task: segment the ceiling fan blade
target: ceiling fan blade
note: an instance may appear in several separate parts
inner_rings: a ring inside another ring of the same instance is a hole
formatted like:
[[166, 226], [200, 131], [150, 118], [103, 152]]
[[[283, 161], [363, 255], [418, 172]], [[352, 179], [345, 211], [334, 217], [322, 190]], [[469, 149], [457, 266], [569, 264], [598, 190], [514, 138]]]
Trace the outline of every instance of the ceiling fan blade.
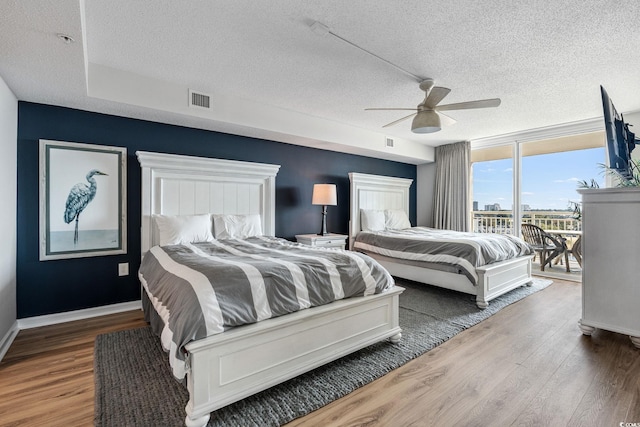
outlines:
[[439, 111], [456, 110], [466, 109], [487, 108], [496, 107], [500, 105], [501, 101], [499, 98], [494, 98], [492, 99], [478, 100], [474, 101], [470, 101], [444, 105], [435, 107], [435, 110]]
[[441, 122], [442, 127], [452, 125], [456, 123], [456, 120], [449, 116], [445, 114], [438, 111], [435, 112], [440, 116]]
[[385, 125], [382, 127], [389, 127], [394, 125], [398, 123], [408, 119], [416, 115], [417, 114], [417, 110], [416, 112], [409, 115], [401, 118]]
[[365, 108], [365, 111], [375, 111], [375, 110], [379, 111], [398, 110], [417, 111], [417, 108]]
[[423, 103], [424, 106], [430, 109], [435, 107], [442, 99], [448, 95], [451, 89], [442, 87], [433, 87], [425, 99]]

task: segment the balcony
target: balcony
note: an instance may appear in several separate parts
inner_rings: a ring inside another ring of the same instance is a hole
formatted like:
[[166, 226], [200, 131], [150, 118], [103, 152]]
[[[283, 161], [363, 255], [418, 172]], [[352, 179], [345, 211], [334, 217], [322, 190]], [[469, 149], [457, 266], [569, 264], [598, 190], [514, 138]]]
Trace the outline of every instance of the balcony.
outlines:
[[[548, 231], [559, 232], [565, 231], [569, 232], [582, 230], [580, 221], [576, 220], [572, 211], [536, 211], [523, 211], [522, 222], [534, 224]], [[472, 211], [472, 217], [473, 231], [483, 233], [514, 234], [512, 211]], [[532, 266], [534, 274], [574, 281], [582, 281], [582, 269], [573, 256], [569, 256], [569, 262], [570, 272], [566, 272], [566, 266], [554, 263], [551, 268], [546, 268], [543, 273], [540, 269], [539, 259], [537, 256]], [[566, 234], [568, 248], [570, 248], [578, 237]]]
[[[522, 223], [530, 223], [540, 227], [545, 230], [574, 231], [581, 231], [581, 222], [575, 219], [573, 211], [539, 211], [523, 211]], [[513, 234], [513, 216], [511, 211], [473, 211], [473, 231], [477, 232], [507, 234]]]

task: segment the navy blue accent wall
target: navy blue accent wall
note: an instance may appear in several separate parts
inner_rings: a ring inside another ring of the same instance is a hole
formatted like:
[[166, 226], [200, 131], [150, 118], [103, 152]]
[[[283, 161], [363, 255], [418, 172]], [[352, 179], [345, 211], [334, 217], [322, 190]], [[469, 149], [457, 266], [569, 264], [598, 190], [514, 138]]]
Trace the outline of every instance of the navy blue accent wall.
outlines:
[[[322, 150], [258, 139], [46, 105], [19, 102], [17, 151], [18, 171], [17, 208], [17, 314], [19, 318], [62, 312], [136, 300], [141, 296], [137, 272], [140, 262], [140, 203], [141, 173], [135, 152], [139, 150], [275, 164], [281, 165], [276, 181], [276, 236], [294, 240], [294, 235], [319, 232], [321, 227], [321, 207], [310, 205], [313, 183], [336, 183], [338, 191], [338, 206], [328, 208], [327, 226], [330, 232], [347, 234], [349, 217], [349, 172], [369, 173], [415, 179], [411, 189], [411, 221], [415, 226], [416, 186], [416, 166], [408, 164]], [[38, 239], [39, 211], [38, 191], [39, 139], [98, 144], [127, 148], [127, 254], [62, 260], [39, 261]], [[117, 263], [130, 263], [130, 276], [118, 277]]]

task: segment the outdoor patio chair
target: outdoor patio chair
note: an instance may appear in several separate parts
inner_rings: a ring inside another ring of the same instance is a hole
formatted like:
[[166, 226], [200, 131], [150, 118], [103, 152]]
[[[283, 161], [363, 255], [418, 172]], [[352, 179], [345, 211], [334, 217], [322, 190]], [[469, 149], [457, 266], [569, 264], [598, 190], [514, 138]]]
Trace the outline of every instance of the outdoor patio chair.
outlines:
[[568, 257], [568, 253], [566, 244], [563, 238], [551, 235], [541, 228], [532, 224], [525, 223], [521, 225], [521, 232], [524, 240], [539, 254], [541, 271], [544, 271], [545, 267], [548, 264], [552, 268], [552, 262], [555, 258], [564, 254], [566, 265], [569, 266]]
[[582, 247], [581, 242], [582, 236], [579, 236], [577, 240], [573, 243], [573, 245], [571, 249], [571, 253], [578, 263], [581, 268], [582, 266]]

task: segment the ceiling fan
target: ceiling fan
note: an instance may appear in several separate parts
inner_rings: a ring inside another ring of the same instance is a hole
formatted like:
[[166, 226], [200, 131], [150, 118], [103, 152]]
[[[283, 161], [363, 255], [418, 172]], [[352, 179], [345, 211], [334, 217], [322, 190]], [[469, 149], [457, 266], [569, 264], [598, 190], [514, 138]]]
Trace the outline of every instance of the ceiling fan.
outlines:
[[442, 105], [438, 105], [449, 93], [450, 89], [438, 86], [434, 86], [434, 79], [428, 78], [420, 82], [419, 88], [425, 92], [425, 99], [415, 108], [366, 108], [367, 111], [376, 110], [410, 110], [415, 112], [385, 125], [384, 127], [392, 126], [414, 116], [411, 129], [415, 133], [433, 133], [441, 130], [442, 124], [449, 125], [455, 123], [454, 119], [442, 113], [441, 111], [482, 108], [498, 107], [502, 101], [498, 98], [471, 101]]

